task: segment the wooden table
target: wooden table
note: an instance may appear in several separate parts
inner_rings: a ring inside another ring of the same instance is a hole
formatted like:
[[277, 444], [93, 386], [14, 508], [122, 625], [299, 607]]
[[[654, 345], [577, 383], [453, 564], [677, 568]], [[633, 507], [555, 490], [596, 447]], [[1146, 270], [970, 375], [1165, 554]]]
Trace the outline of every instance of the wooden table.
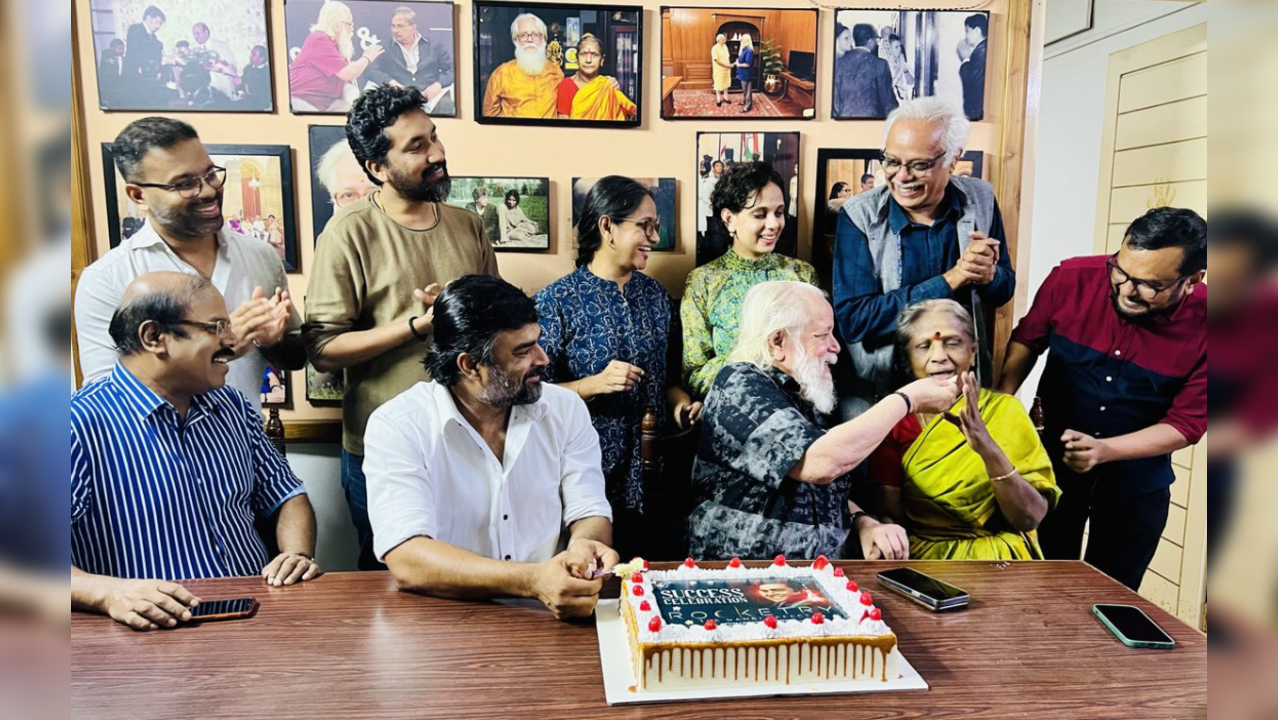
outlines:
[[662, 113], [663, 117], [673, 117], [676, 113], [675, 104], [673, 93], [683, 80], [682, 76], [668, 76], [663, 78], [661, 95], [662, 99]]
[[[931, 686], [931, 691], [609, 707], [605, 702], [594, 622], [562, 623], [527, 601], [465, 602], [439, 600], [399, 593], [386, 573], [339, 573], [292, 588], [267, 588], [256, 578], [192, 582], [189, 587], [204, 598], [256, 595], [262, 607], [254, 619], [140, 634], [101, 616], [76, 614], [72, 620], [71, 718], [248, 718], [268, 720], [291, 718], [536, 718], [540, 720], [611, 718], [954, 718], [1115, 719], [1207, 717], [1206, 638], [1083, 563], [910, 562], [911, 566], [967, 589], [974, 599], [968, 610], [938, 616], [877, 586], [872, 573], [901, 563], [839, 563], [873, 595], [900, 639], [901, 650]], [[1136, 604], [1174, 636], [1179, 646], [1171, 651], [1133, 650], [1118, 643], [1089, 613], [1095, 602]]]

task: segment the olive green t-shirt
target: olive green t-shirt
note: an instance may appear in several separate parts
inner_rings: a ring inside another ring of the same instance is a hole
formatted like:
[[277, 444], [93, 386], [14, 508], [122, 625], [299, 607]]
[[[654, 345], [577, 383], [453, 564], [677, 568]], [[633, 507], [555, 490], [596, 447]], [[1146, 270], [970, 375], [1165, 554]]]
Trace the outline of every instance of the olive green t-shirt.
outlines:
[[[411, 317], [425, 315], [426, 309], [412, 291], [436, 283], [442, 285], [467, 274], [499, 275], [495, 255], [482, 229], [480, 216], [455, 207], [436, 203], [437, 223], [428, 229], [416, 230], [400, 226], [373, 202], [376, 192], [335, 215], [319, 236], [305, 303], [306, 317], [303, 333], [309, 357], [315, 357], [328, 343], [341, 334], [408, 322]], [[343, 447], [352, 454], [364, 455], [363, 434], [372, 411], [420, 381], [428, 379], [421, 363], [428, 344], [413, 341], [345, 370], [345, 397], [343, 403]]]

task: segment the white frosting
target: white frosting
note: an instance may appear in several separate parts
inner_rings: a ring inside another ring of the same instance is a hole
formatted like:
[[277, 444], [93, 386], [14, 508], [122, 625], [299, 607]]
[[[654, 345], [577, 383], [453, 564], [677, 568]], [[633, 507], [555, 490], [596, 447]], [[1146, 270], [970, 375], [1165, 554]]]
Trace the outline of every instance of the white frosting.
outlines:
[[[862, 592], [847, 590], [848, 578], [835, 577], [833, 564], [817, 570], [810, 566], [773, 565], [762, 568], [740, 568], [706, 569], [681, 565], [674, 570], [642, 572], [644, 594], [634, 595], [627, 575], [623, 591], [635, 614], [639, 641], [645, 643], [714, 643], [753, 641], [773, 639], [866, 636], [886, 636], [892, 632], [882, 620], [861, 619], [872, 606], [862, 605]], [[649, 631], [648, 624], [654, 616], [661, 617], [658, 603], [654, 596], [652, 583], [657, 580], [747, 580], [766, 577], [780, 577], [785, 578], [812, 577], [823, 593], [848, 614], [848, 619], [829, 615], [820, 625], [809, 620], [780, 620], [774, 630], [762, 622], [720, 624], [712, 631], [700, 625], [669, 624], [663, 617], [660, 629], [656, 632]], [[640, 610], [640, 606], [646, 600], [649, 604], [649, 611]]]

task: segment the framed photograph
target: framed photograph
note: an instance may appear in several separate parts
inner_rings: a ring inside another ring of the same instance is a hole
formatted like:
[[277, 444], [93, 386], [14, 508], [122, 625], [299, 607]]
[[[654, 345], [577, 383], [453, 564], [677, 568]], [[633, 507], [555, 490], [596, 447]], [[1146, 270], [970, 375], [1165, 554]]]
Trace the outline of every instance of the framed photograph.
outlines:
[[336, 210], [354, 203], [376, 190], [377, 186], [368, 177], [356, 159], [347, 139], [343, 125], [310, 125], [308, 131], [312, 217], [315, 242]]
[[[881, 150], [872, 149], [823, 149], [818, 149], [817, 184], [817, 198], [818, 208], [813, 225], [813, 264], [826, 288], [832, 287], [832, 266], [834, 241], [837, 218], [844, 202], [856, 195], [887, 185], [887, 179], [880, 165]], [[957, 163], [954, 174], [984, 178], [984, 152], [968, 151]]]
[[273, 110], [271, 59], [268, 45], [266, 0], [169, 0], [154, 3], [137, 0], [89, 0], [101, 110], [156, 112], [269, 112]]
[[479, 123], [638, 127], [642, 119], [643, 58], [642, 7], [592, 4], [474, 1], [475, 119]]
[[269, 362], [267, 367], [264, 371], [261, 392], [261, 406], [266, 407], [284, 407], [291, 404], [291, 392], [290, 375], [288, 371], [277, 368]]
[[783, 191], [788, 195], [787, 222], [774, 251], [797, 258], [798, 217], [800, 209], [799, 179], [800, 175], [799, 132], [736, 133], [698, 132], [696, 141], [697, 203], [697, 232], [696, 265], [700, 266], [723, 255], [731, 247], [731, 239], [720, 218], [714, 216], [711, 195], [721, 175], [739, 162], [769, 162], [783, 179]]
[[[231, 231], [269, 243], [278, 253], [287, 272], [299, 272], [299, 262], [291, 148], [284, 145], [230, 145], [208, 144], [206, 148], [214, 164], [228, 169], [222, 191], [222, 210], [226, 225]], [[116, 168], [110, 143], [102, 143], [104, 177], [109, 178], [105, 186], [110, 245], [114, 247], [140, 230], [146, 220], [145, 213], [130, 200], [125, 190], [126, 182]]]
[[447, 204], [463, 208], [480, 216], [490, 243], [495, 251], [548, 251], [550, 244], [549, 203], [550, 178], [521, 178], [453, 177]]
[[[675, 203], [676, 193], [676, 178], [633, 178], [638, 182], [649, 187], [653, 193], [660, 225], [659, 240], [651, 246], [654, 251], [670, 251], [675, 249], [677, 220]], [[577, 226], [587, 195], [600, 178], [573, 178], [572, 201], [573, 213], [572, 217], [573, 229]]]
[[815, 117], [817, 26], [818, 11], [814, 8], [801, 9], [662, 7], [662, 55], [661, 116], [665, 119], [811, 119]]
[[317, 370], [308, 362], [305, 368], [306, 384], [306, 398], [309, 404], [316, 406], [340, 406], [345, 398], [344, 373], [340, 371], [333, 373], [321, 372]]
[[904, 100], [922, 97], [942, 97], [962, 109], [970, 120], [981, 120], [984, 114], [989, 13], [984, 11], [894, 10], [839, 9], [836, 13], [834, 45], [835, 53], [831, 116], [836, 119], [883, 119]]
[[383, 85], [399, 85], [421, 89], [424, 109], [429, 115], [453, 117], [457, 114], [454, 7], [451, 2], [387, 2], [383, 0], [285, 0], [285, 25], [288, 48], [288, 75], [290, 107], [294, 114], [346, 114], [354, 100], [368, 88]]

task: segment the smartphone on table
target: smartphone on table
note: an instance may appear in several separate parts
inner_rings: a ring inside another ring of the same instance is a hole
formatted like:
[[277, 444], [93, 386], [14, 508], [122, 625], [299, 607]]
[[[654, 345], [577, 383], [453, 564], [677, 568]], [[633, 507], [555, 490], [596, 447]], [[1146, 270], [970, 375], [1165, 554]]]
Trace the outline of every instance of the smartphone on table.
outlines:
[[1093, 606], [1093, 613], [1105, 627], [1119, 639], [1124, 645], [1135, 648], [1164, 649], [1171, 649], [1175, 647], [1175, 641], [1159, 626], [1140, 609], [1131, 605], [1097, 604]]
[[238, 598], [214, 600], [205, 600], [195, 607], [190, 609], [191, 617], [190, 622], [205, 622], [241, 619], [250, 617], [258, 610], [258, 603], [255, 598], [248, 597], [244, 598]]
[[966, 591], [908, 567], [901, 567], [877, 573], [877, 580], [887, 588], [904, 596], [935, 612], [961, 608], [968, 605], [970, 597]]

